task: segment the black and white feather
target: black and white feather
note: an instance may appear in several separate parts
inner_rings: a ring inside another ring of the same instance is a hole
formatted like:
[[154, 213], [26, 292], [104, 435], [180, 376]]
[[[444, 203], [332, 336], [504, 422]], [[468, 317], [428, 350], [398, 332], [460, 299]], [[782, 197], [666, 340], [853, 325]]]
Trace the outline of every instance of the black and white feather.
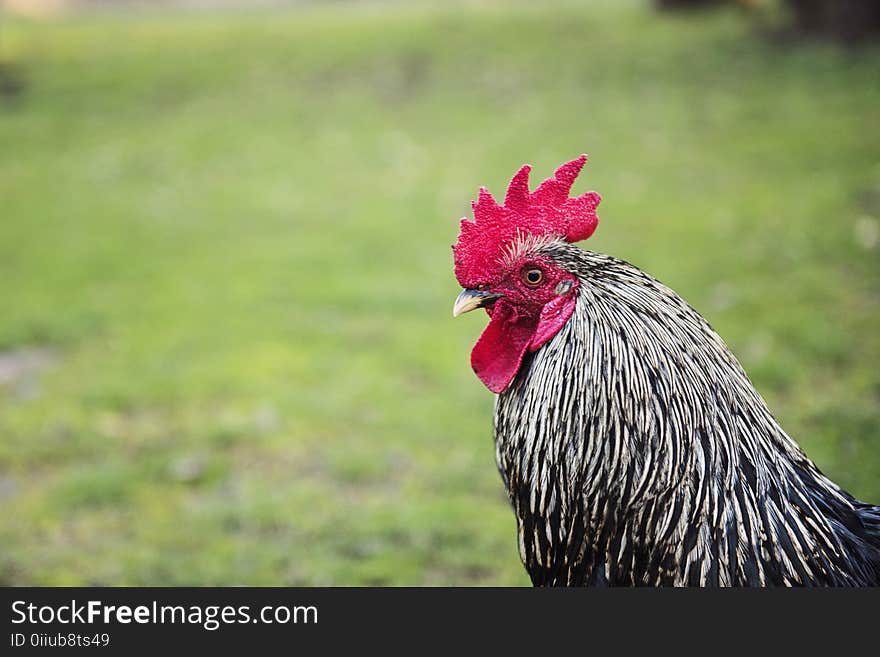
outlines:
[[527, 358], [510, 387], [497, 398], [494, 418], [497, 462], [517, 517], [521, 558], [535, 585], [880, 585], [880, 508], [859, 502], [824, 476], [776, 421], [734, 356], [705, 320], [675, 293], [631, 264], [558, 241], [535, 241], [520, 246], [551, 258], [579, 278], [578, 300], [571, 318], [551, 341]]

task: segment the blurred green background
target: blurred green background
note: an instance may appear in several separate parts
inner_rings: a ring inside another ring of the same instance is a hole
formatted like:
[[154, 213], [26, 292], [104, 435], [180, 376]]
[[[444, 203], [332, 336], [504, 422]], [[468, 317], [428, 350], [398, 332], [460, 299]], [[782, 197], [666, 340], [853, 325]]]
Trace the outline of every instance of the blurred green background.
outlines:
[[736, 353], [779, 420], [830, 477], [862, 499], [880, 504], [880, 47], [775, 39], [743, 6], [682, 13], [661, 13], [649, 2], [316, 3], [252, 11], [73, 12], [39, 18], [0, 13], [0, 583], [6, 585], [356, 585], [527, 584], [516, 549], [515, 524], [495, 468], [491, 429], [492, 396], [471, 373], [468, 354], [486, 320], [476, 313], [453, 321], [450, 308], [457, 291], [449, 249], [481, 183], [500, 194], [516, 167], [531, 161], [536, 182], [582, 151], [592, 156], [574, 191], [601, 191], [600, 228], [585, 246], [629, 260], [674, 288], [704, 314]]

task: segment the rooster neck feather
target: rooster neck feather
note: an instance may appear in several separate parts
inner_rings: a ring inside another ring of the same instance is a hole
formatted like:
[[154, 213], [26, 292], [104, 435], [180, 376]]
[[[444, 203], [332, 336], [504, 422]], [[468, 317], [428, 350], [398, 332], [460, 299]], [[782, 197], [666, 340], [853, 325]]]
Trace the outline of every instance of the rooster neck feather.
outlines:
[[521, 557], [535, 584], [736, 585], [863, 584], [880, 582], [880, 508], [860, 503], [824, 477], [778, 424], [731, 352], [706, 321], [674, 292], [630, 264], [558, 241], [535, 247], [581, 279], [576, 308], [568, 323], [545, 346], [527, 358], [511, 386], [496, 399], [495, 420], [497, 462], [518, 520]]

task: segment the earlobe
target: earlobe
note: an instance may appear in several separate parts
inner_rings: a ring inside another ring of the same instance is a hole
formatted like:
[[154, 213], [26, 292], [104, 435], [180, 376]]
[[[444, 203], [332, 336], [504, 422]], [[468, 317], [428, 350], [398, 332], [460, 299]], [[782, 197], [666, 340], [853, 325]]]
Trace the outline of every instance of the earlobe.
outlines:
[[565, 279], [558, 282], [553, 292], [558, 296], [563, 296], [569, 292], [572, 288], [574, 284], [572, 280]]
[[573, 294], [559, 295], [546, 304], [542, 309], [537, 327], [528, 345], [528, 351], [534, 352], [555, 336], [569, 319], [574, 311], [577, 299]]

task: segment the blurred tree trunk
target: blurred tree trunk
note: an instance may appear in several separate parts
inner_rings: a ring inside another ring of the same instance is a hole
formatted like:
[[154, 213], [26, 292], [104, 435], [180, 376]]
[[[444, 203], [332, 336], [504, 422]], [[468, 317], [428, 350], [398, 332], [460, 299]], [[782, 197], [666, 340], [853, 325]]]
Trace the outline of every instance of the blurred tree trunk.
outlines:
[[719, 5], [727, 0], [655, 0], [655, 4], [658, 9], [679, 9], [705, 7], [715, 5]]
[[4, 104], [11, 103], [18, 98], [24, 89], [24, 81], [20, 69], [12, 59], [7, 59], [3, 51], [3, 38], [2, 36], [4, 17], [2, 5], [0, 5], [0, 109]]
[[859, 41], [880, 36], [880, 0], [786, 0], [792, 12], [796, 29], [805, 34], [834, 38], [848, 42]]

